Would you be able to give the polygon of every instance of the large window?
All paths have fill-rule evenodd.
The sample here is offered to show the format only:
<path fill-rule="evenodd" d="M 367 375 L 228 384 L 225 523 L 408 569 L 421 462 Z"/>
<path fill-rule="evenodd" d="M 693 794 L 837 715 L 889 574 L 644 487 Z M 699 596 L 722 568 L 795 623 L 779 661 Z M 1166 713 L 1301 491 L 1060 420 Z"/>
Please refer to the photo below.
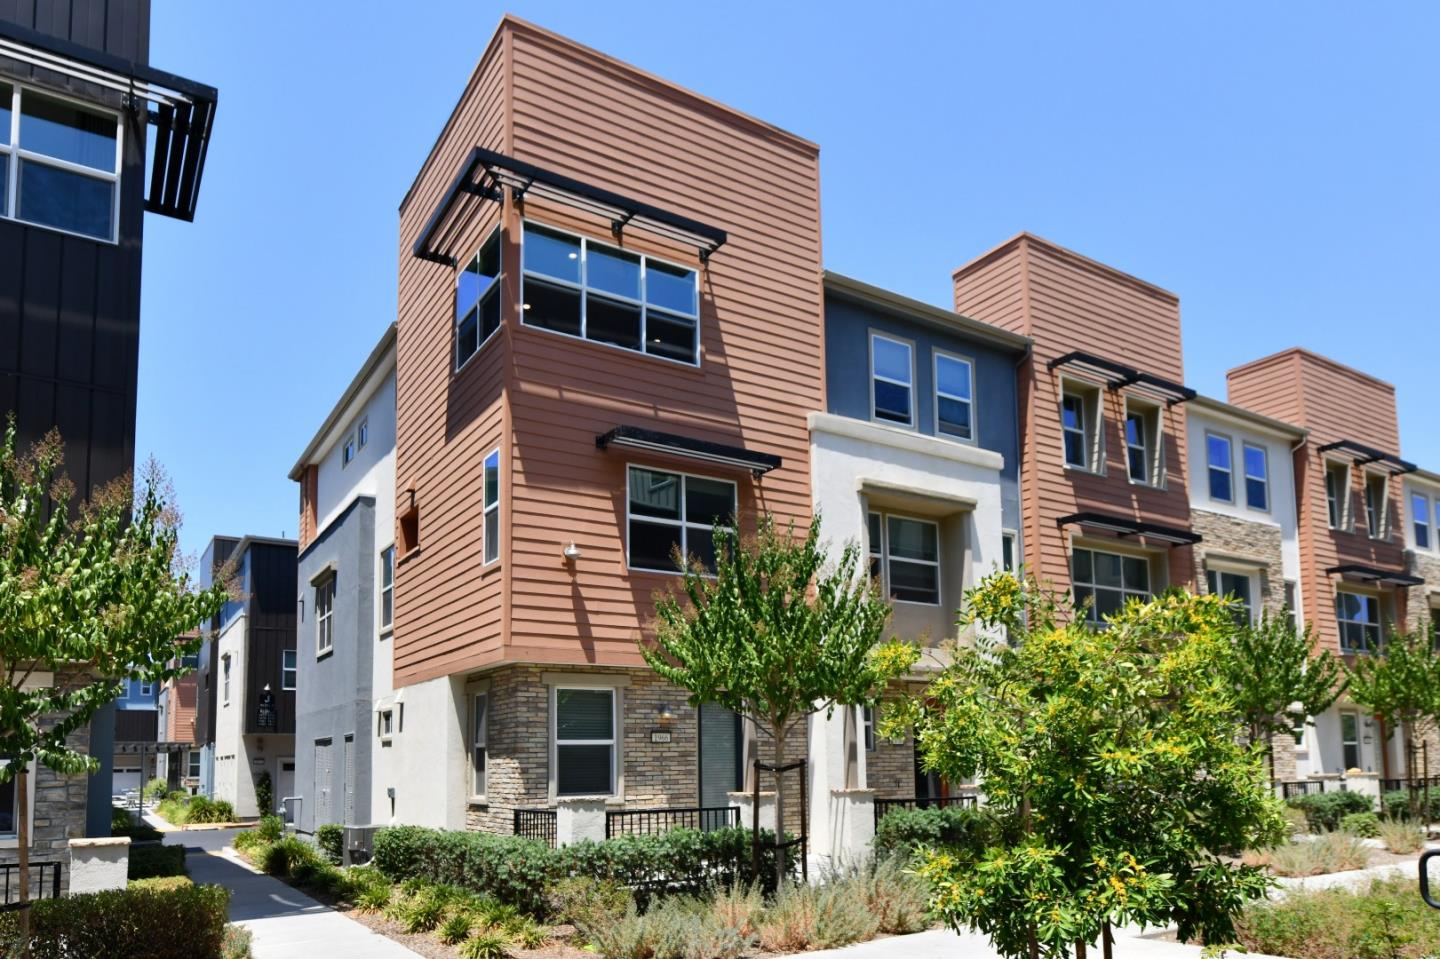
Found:
<path fill-rule="evenodd" d="M 915 425 L 913 396 L 914 391 L 913 349 L 909 343 L 879 334 L 870 334 L 873 419 L 909 427 Z"/>
<path fill-rule="evenodd" d="M 697 271 L 530 223 L 524 224 L 522 321 L 527 325 L 693 365 L 698 364 L 699 294 Z"/>
<path fill-rule="evenodd" d="M 1348 530 L 1350 526 L 1349 511 L 1349 493 L 1350 483 L 1348 466 L 1341 463 L 1328 462 L 1325 467 L 1325 478 L 1329 526 L 1333 529 Z"/>
<path fill-rule="evenodd" d="M 1210 594 L 1229 598 L 1237 602 L 1241 607 L 1237 614 L 1237 618 L 1241 624 L 1247 624 L 1255 620 L 1253 579 L 1250 574 L 1213 569 L 1207 569 L 1206 574 L 1207 589 Z"/>
<path fill-rule="evenodd" d="M 1098 434 L 1100 394 L 1098 389 L 1077 384 L 1067 384 L 1062 392 L 1061 403 L 1061 414 L 1065 464 L 1070 467 L 1097 471 L 1101 460 L 1097 439 Z"/>
<path fill-rule="evenodd" d="M 558 796 L 614 794 L 615 789 L 615 690 L 607 688 L 576 688 L 556 687 L 554 691 L 556 790 Z"/>
<path fill-rule="evenodd" d="M 1431 513 L 1431 501 L 1426 495 L 1419 493 L 1411 493 L 1411 515 L 1415 549 L 1427 550 L 1431 548 L 1432 536 Z"/>
<path fill-rule="evenodd" d="M 1208 491 L 1210 499 L 1214 501 L 1228 503 L 1234 502 L 1232 444 L 1228 437 L 1213 433 L 1207 433 L 1206 438 Z"/>
<path fill-rule="evenodd" d="M 17 811 L 17 781 L 13 776 L 8 780 L 0 784 L 0 837 L 7 838 L 13 838 L 18 834 Z M 12 761 L 8 759 L 0 759 L 0 767 L 8 767 Z M 34 786 L 33 782 L 29 787 L 33 794 Z"/>
<path fill-rule="evenodd" d="M 487 564 L 498 560 L 500 552 L 500 527 L 499 512 L 500 490 L 500 453 L 498 449 L 486 456 L 483 466 L 483 491 L 484 549 L 483 562 Z"/>
<path fill-rule="evenodd" d="M 1159 485 L 1160 475 L 1159 464 L 1160 416 L 1158 407 L 1127 401 L 1125 431 L 1128 477 L 1133 482 L 1151 485 Z"/>
<path fill-rule="evenodd" d="M 471 753 L 472 795 L 479 797 L 485 796 L 487 791 L 488 695 L 482 692 L 473 695 L 471 701 Z"/>
<path fill-rule="evenodd" d="M 293 650 L 282 650 L 282 676 L 281 689 L 289 691 L 297 689 L 297 652 Z"/>
<path fill-rule="evenodd" d="M 493 230 L 480 249 L 458 274 L 456 284 L 455 307 L 455 369 L 462 367 L 499 328 L 501 312 L 500 286 L 501 262 L 501 234 L 498 227 Z"/>
<path fill-rule="evenodd" d="M 1268 483 L 1268 458 L 1266 448 L 1246 442 L 1243 446 L 1243 459 L 1246 499 L 1247 506 L 1252 509 L 1265 511 L 1269 510 Z"/>
<path fill-rule="evenodd" d="M 87 108 L 48 94 L 0 82 L 0 215 L 100 240 L 114 241 L 119 201 L 118 181 L 121 152 L 120 124 L 116 115 Z"/>
<path fill-rule="evenodd" d="M 868 514 L 871 575 L 878 578 L 885 594 L 900 602 L 936 605 L 940 602 L 939 531 L 936 522 L 873 512 Z"/>
<path fill-rule="evenodd" d="M 201 772 L 201 764 L 202 752 L 198 749 L 192 749 L 187 751 L 187 762 L 186 777 L 192 779 L 199 779 Z"/>
<path fill-rule="evenodd" d="M 1365 479 L 1365 498 L 1367 530 L 1370 537 L 1376 539 L 1388 539 L 1388 500 L 1389 482 L 1387 477 L 1381 474 L 1368 474 Z"/>
<path fill-rule="evenodd" d="M 934 355 L 936 403 L 936 429 L 938 433 L 966 440 L 975 439 L 973 364 L 967 359 L 937 351 Z"/>
<path fill-rule="evenodd" d="M 1369 594 L 1341 591 L 1336 594 L 1336 607 L 1342 651 L 1349 653 L 1370 653 L 1379 652 L 1383 638 L 1379 597 Z"/>
<path fill-rule="evenodd" d="M 316 649 L 317 657 L 329 653 L 333 648 L 333 611 L 336 588 L 336 580 L 334 575 L 329 575 L 315 587 Z"/>
<path fill-rule="evenodd" d="M 1143 557 L 1108 553 L 1084 548 L 1074 548 L 1072 558 L 1072 576 L 1076 605 L 1091 601 L 1087 611 L 1089 622 L 1103 624 L 1106 617 L 1119 611 L 1129 599 L 1147 600 L 1151 598 L 1151 582 L 1149 561 Z"/>
<path fill-rule="evenodd" d="M 675 551 L 711 570 L 715 567 L 714 525 L 732 523 L 736 510 L 736 487 L 732 482 L 633 466 L 628 469 L 628 559 L 630 568 L 667 572 L 680 572 L 674 557 Z"/>
<path fill-rule="evenodd" d="M 380 605 L 379 609 L 380 621 L 380 629 L 384 631 L 393 628 L 394 598 L 394 568 L 395 548 L 393 544 L 380 551 Z"/>

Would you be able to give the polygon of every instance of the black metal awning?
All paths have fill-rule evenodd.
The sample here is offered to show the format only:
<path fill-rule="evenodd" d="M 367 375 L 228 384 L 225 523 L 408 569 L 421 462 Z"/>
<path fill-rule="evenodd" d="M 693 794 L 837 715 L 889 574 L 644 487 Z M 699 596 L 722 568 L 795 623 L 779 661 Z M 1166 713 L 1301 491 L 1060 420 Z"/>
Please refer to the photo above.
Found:
<path fill-rule="evenodd" d="M 1326 573 L 1355 581 L 1406 587 L 1423 586 L 1425 582 L 1423 578 L 1399 572 L 1357 564 L 1344 564 L 1326 568 Z"/>
<path fill-rule="evenodd" d="M 145 209 L 151 212 L 187 221 L 194 218 L 218 97 L 217 89 L 149 66 L 36 31 L 11 22 L 0 21 L 0 57 L 116 93 L 127 108 L 144 117 L 156 130 Z"/>
<path fill-rule="evenodd" d="M 724 230 L 534 165 L 485 148 L 475 147 L 426 223 L 411 252 L 418 258 L 453 266 L 456 258 L 444 250 L 444 241 L 464 220 L 464 213 L 471 205 L 488 201 L 500 202 L 506 188 L 518 202 L 530 194 L 608 218 L 617 239 L 627 227 L 636 227 L 697 248 L 702 263 L 728 239 Z"/>
<path fill-rule="evenodd" d="M 1201 535 L 1190 530 L 1137 520 L 1127 517 L 1093 511 L 1083 511 L 1060 517 L 1057 521 L 1058 528 L 1073 525 L 1115 532 L 1123 536 L 1140 536 L 1169 543 L 1173 546 L 1197 544 L 1202 541 Z"/>
<path fill-rule="evenodd" d="M 1338 441 L 1322 445 L 1317 449 L 1321 453 L 1335 451 L 1349 455 L 1356 466 L 1365 466 L 1377 464 L 1387 470 L 1392 477 L 1417 471 L 1418 466 L 1386 452 L 1352 440 L 1343 439 Z"/>
<path fill-rule="evenodd" d="M 621 425 L 595 438 L 597 449 L 604 450 L 612 446 L 630 449 L 637 449 L 724 466 L 746 470 L 758 477 L 780 466 L 783 462 L 780 456 L 713 442 L 631 426 Z"/>
<path fill-rule="evenodd" d="M 1047 369 L 1065 368 L 1100 379 L 1111 389 L 1129 388 L 1134 392 L 1145 394 L 1169 405 L 1188 401 L 1196 398 L 1196 391 L 1183 385 L 1099 356 L 1081 351 L 1072 351 L 1047 362 Z"/>

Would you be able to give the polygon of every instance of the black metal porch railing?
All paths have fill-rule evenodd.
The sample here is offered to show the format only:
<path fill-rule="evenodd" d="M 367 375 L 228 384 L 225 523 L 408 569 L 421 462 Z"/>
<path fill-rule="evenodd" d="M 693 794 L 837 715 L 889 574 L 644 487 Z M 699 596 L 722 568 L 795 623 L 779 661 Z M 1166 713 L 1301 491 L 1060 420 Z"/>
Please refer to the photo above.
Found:
<path fill-rule="evenodd" d="M 30 899 L 59 898 L 61 886 L 61 863 L 57 861 L 47 861 L 30 863 Z M 2 863 L 0 867 L 0 890 L 3 890 L 3 899 L 0 899 L 0 911 L 20 909 L 20 884 L 18 863 Z"/>
<path fill-rule="evenodd" d="M 1428 788 L 1432 790 L 1440 790 L 1440 776 L 1434 776 L 1427 779 L 1418 777 L 1413 779 L 1401 778 L 1380 780 L 1381 793 L 1399 791 L 1420 791 Z"/>
<path fill-rule="evenodd" d="M 557 840 L 557 815 L 555 809 L 514 809 L 514 835 L 541 841 L 554 848 Z"/>
<path fill-rule="evenodd" d="M 951 796 L 890 799 L 876 799 L 873 804 L 875 823 L 877 827 L 886 814 L 896 809 L 939 808 L 952 806 L 973 807 L 978 805 L 978 796 L 974 794 L 960 794 Z"/>
<path fill-rule="evenodd" d="M 1281 798 L 1287 800 L 1300 796 L 1323 794 L 1326 790 L 1326 782 L 1322 780 L 1304 780 L 1302 781 L 1283 781 L 1278 783 L 1281 791 Z"/>
<path fill-rule="evenodd" d="M 740 810 L 738 806 L 721 806 L 717 807 L 680 807 L 618 810 L 606 812 L 606 839 L 627 835 L 657 835 L 679 828 L 709 831 L 740 825 Z"/>

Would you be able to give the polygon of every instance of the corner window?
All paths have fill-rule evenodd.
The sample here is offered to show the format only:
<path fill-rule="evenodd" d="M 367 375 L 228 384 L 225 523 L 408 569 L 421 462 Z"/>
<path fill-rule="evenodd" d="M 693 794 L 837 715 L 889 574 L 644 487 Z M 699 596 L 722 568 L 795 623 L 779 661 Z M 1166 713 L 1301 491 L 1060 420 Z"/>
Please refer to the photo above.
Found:
<path fill-rule="evenodd" d="M 380 552 L 380 603 L 379 607 L 380 629 L 385 632 L 393 627 L 394 594 L 394 568 L 395 548 L 393 544 Z"/>
<path fill-rule="evenodd" d="M 1348 530 L 1350 526 L 1349 515 L 1349 467 L 1342 463 L 1326 462 L 1325 467 L 1325 482 L 1329 525 L 1331 529 Z"/>
<path fill-rule="evenodd" d="M 615 712 L 616 691 L 608 688 L 557 688 L 552 692 L 555 722 L 556 791 L 559 796 L 588 795 L 609 795 L 615 792 L 616 727 Z"/>
<path fill-rule="evenodd" d="M 697 271 L 527 222 L 523 232 L 522 319 L 523 324 L 692 365 L 699 364 L 699 292 Z"/>
<path fill-rule="evenodd" d="M 631 569 L 672 572 L 680 571 L 675 560 L 675 552 L 713 572 L 715 566 L 714 525 L 732 523 L 736 512 L 736 485 L 732 482 L 633 466 L 628 468 L 628 562 Z"/>
<path fill-rule="evenodd" d="M 500 289 L 501 259 L 501 230 L 496 227 L 472 259 L 457 275 L 455 301 L 455 369 L 459 370 L 499 328 L 501 311 Z"/>
<path fill-rule="evenodd" d="M 231 655 L 227 654 L 222 657 L 222 702 L 228 704 L 230 700 L 231 674 L 232 660 Z"/>
<path fill-rule="evenodd" d="M 1159 454 L 1160 440 L 1160 413 L 1158 407 L 1127 401 L 1125 431 L 1128 475 L 1131 482 L 1160 486 Z"/>
<path fill-rule="evenodd" d="M 1120 611 L 1129 599 L 1147 601 L 1152 597 L 1149 561 L 1143 557 L 1109 553 L 1085 548 L 1074 548 L 1072 556 L 1072 578 L 1076 605 L 1091 600 L 1085 615 L 1091 624 L 1102 625 L 1107 617 Z"/>
<path fill-rule="evenodd" d="M 1067 383 L 1062 391 L 1061 402 L 1061 415 L 1065 466 L 1085 470 L 1098 471 L 1101 458 L 1098 446 L 1100 393 L 1098 389 Z"/>
<path fill-rule="evenodd" d="M 336 577 L 332 574 L 315 586 L 316 650 L 317 657 L 327 654 L 333 650 L 333 610 L 336 588 Z"/>
<path fill-rule="evenodd" d="M 1239 603 L 1241 608 L 1236 618 L 1242 626 L 1255 620 L 1252 581 L 1252 577 L 1248 574 L 1231 572 L 1223 570 L 1207 569 L 1206 574 L 1207 591 L 1212 595 L 1226 597 Z"/>
<path fill-rule="evenodd" d="M 1268 487 L 1268 457 L 1266 448 L 1246 442 L 1243 446 L 1243 459 L 1247 507 L 1265 512 L 1269 510 Z"/>
<path fill-rule="evenodd" d="M 281 689 L 285 691 L 294 691 L 297 687 L 297 651 L 288 649 L 282 651 L 282 674 Z"/>
<path fill-rule="evenodd" d="M 115 240 L 119 201 L 120 121 L 116 115 L 98 111 L 37 91 L 0 83 L 0 194 L 0 215 L 111 243 Z"/>
<path fill-rule="evenodd" d="M 968 441 L 975 438 L 973 416 L 974 376 L 972 363 L 967 359 L 937 351 L 934 355 L 936 402 L 936 432 Z"/>
<path fill-rule="evenodd" d="M 1369 536 L 1374 539 L 1388 539 L 1388 502 L 1389 482 L 1387 476 L 1380 474 L 1367 474 L 1365 481 L 1365 498 L 1367 529 Z"/>
<path fill-rule="evenodd" d="M 500 486 L 500 454 L 498 449 L 486 456 L 483 466 L 483 562 L 487 564 L 499 559 L 500 543 L 499 508 Z"/>
<path fill-rule="evenodd" d="M 872 389 L 872 414 L 874 419 L 910 427 L 915 426 L 913 397 L 914 391 L 913 349 L 909 343 L 874 333 L 870 336 Z"/>
<path fill-rule="evenodd" d="M 1419 493 L 1411 493 L 1411 515 L 1415 549 L 1426 550 L 1431 549 L 1431 536 L 1432 532 L 1430 499 L 1426 495 Z"/>
<path fill-rule="evenodd" d="M 482 797 L 487 794 L 487 779 L 488 697 L 487 693 L 479 693 L 472 696 L 471 715 L 471 751 L 472 795 Z"/>
<path fill-rule="evenodd" d="M 1207 473 L 1209 496 L 1212 501 L 1228 503 L 1234 502 L 1232 453 L 1232 445 L 1229 438 L 1218 434 L 1206 433 Z"/>
<path fill-rule="evenodd" d="M 1339 591 L 1335 599 L 1342 651 L 1348 653 L 1366 653 L 1379 651 L 1383 638 L 1378 597 L 1374 595 Z"/>
<path fill-rule="evenodd" d="M 898 602 L 939 605 L 940 597 L 939 528 L 935 522 L 907 517 L 870 512 L 868 517 L 872 576 L 878 577 L 885 594 Z"/>

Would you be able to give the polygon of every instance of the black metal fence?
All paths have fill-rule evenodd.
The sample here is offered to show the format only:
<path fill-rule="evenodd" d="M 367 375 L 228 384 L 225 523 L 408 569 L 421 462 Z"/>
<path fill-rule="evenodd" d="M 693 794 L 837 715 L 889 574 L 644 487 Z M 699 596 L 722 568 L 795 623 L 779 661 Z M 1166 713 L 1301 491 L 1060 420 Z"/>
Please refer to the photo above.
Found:
<path fill-rule="evenodd" d="M 59 898 L 61 886 L 61 863 L 57 861 L 31 862 L 30 867 L 30 899 Z M 12 910 L 20 908 L 20 880 L 18 863 L 2 863 L 0 867 L 0 890 L 3 890 L 3 899 L 0 899 L 0 910 Z"/>
<path fill-rule="evenodd" d="M 1405 791 L 1421 791 L 1427 788 L 1434 790 L 1440 790 L 1440 776 L 1409 779 L 1404 778 L 1394 779 L 1380 779 L 1380 787 L 1382 792 Z"/>
<path fill-rule="evenodd" d="M 1302 781 L 1282 781 L 1277 783 L 1280 789 L 1282 799 L 1287 800 L 1300 796 L 1323 794 L 1326 790 L 1326 780 L 1304 780 Z"/>
<path fill-rule="evenodd" d="M 539 840 L 554 848 L 557 840 L 557 828 L 556 809 L 515 809 L 513 814 L 514 818 L 514 835 L 525 838 Z"/>
<path fill-rule="evenodd" d="M 978 796 L 974 794 L 961 794 L 952 796 L 891 799 L 875 799 L 874 804 L 874 819 L 877 827 L 884 816 L 896 809 L 939 808 L 952 806 L 973 807 L 978 805 Z"/>
<path fill-rule="evenodd" d="M 627 835 L 657 835 L 679 828 L 708 831 L 740 825 L 740 810 L 738 806 L 722 806 L 718 807 L 680 807 L 607 811 L 606 816 L 606 839 Z"/>

